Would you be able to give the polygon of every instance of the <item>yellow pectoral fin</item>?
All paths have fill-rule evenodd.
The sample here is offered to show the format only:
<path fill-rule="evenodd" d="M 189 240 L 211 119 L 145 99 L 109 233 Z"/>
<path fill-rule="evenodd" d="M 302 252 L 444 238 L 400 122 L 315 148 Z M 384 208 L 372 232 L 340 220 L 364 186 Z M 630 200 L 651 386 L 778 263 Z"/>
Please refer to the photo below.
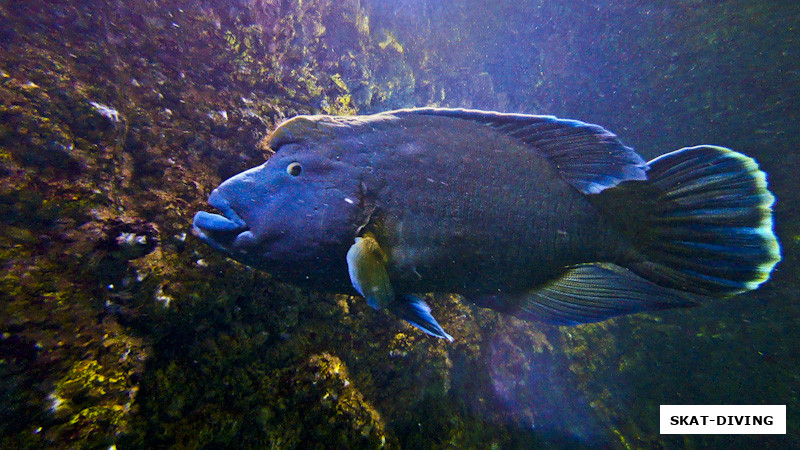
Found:
<path fill-rule="evenodd" d="M 394 298 L 394 293 L 386 269 L 386 257 L 377 242 L 370 233 L 362 237 L 356 237 L 355 242 L 348 251 L 346 257 L 350 279 L 355 289 L 367 300 L 368 304 L 374 308 L 379 309 L 389 304 Z"/>

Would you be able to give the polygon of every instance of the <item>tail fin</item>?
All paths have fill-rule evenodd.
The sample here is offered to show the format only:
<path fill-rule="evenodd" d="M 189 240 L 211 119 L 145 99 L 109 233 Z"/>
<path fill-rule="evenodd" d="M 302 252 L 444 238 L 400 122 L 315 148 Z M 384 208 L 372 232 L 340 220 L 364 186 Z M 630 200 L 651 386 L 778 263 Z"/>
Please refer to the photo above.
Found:
<path fill-rule="evenodd" d="M 710 146 L 699 146 L 683 149 L 663 155 L 649 162 L 648 183 L 652 191 L 646 225 L 638 235 L 638 247 L 645 260 L 625 265 L 632 271 L 645 278 L 665 287 L 711 296 L 728 296 L 755 289 L 769 278 L 771 271 L 781 258 L 779 244 L 773 231 L 772 208 L 774 198 L 767 188 L 766 175 L 752 158 L 722 147 Z"/>

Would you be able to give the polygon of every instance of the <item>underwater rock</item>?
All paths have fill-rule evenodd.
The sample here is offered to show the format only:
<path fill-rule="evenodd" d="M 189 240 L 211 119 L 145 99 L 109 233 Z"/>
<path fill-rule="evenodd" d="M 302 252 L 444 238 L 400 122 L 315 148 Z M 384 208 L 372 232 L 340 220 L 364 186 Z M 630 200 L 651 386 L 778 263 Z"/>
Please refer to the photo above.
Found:
<path fill-rule="evenodd" d="M 736 336 L 722 318 L 705 327 L 678 319 L 655 323 L 649 318 L 576 328 L 558 334 L 498 321 L 496 314 L 472 307 L 453 296 L 428 297 L 456 340 L 450 346 L 415 335 L 357 299 L 303 291 L 226 260 L 199 245 L 190 233 L 191 216 L 220 181 L 270 157 L 261 140 L 281 121 L 298 114 L 355 114 L 411 106 L 467 106 L 535 112 L 580 111 L 621 121 L 635 119 L 646 108 L 656 111 L 690 89 L 707 92 L 700 71 L 726 77 L 727 87 L 752 93 L 730 102 L 721 94 L 686 95 L 694 107 L 690 114 L 669 109 L 661 126 L 630 120 L 652 148 L 729 118 L 763 95 L 776 105 L 762 118 L 759 109 L 749 113 L 765 133 L 757 145 L 772 150 L 778 126 L 793 111 L 791 51 L 776 65 L 790 82 L 734 84 L 725 54 L 753 40 L 741 31 L 751 22 L 780 34 L 791 28 L 761 3 L 730 15 L 737 2 L 699 8 L 696 1 L 649 7 L 616 2 L 603 8 L 543 2 L 460 3 L 290 0 L 107 2 L 56 1 L 45 3 L 14 1 L 0 3 L 0 272 L 0 448 L 224 446 L 303 448 L 308 446 L 438 448 L 529 448 L 555 442 L 536 434 L 547 418 L 545 409 L 560 392 L 589 403 L 616 446 L 655 447 L 672 443 L 642 424 L 654 410 L 653 401 L 633 409 L 637 394 L 652 392 L 655 385 L 680 386 L 679 375 L 702 381 L 692 362 L 716 373 L 728 373 L 727 361 L 679 357 L 687 342 L 709 352 L 741 340 L 757 344 L 748 369 L 769 366 L 789 384 L 798 378 L 785 357 L 795 349 L 768 336 L 792 336 L 795 328 L 766 316 Z M 629 39 L 640 49 L 655 47 L 635 25 L 644 16 L 667 18 L 670 44 L 684 43 L 696 63 L 691 69 L 669 52 L 661 52 L 659 65 L 623 49 Z M 561 15 L 602 28 L 604 37 L 593 45 L 610 63 L 571 67 L 581 36 L 563 34 L 552 18 Z M 798 230 L 788 206 L 796 186 L 782 183 L 780 227 Z M 796 318 L 796 311 L 782 307 L 793 292 L 779 291 L 757 305 Z M 794 179 L 797 157 L 776 151 L 771 157 L 786 181 Z M 762 377 L 747 381 L 796 403 L 796 393 Z M 758 74 L 771 41 L 764 39 L 745 70 Z M 616 77 L 613 103 L 592 83 Z M 553 383 L 560 376 L 574 387 L 545 393 L 537 382 Z M 579 437 L 593 435 L 562 409 L 551 415 L 568 419 Z M 664 342 L 665 365 L 655 363 L 653 340 Z M 524 8 L 526 15 L 488 14 L 492 8 Z M 793 277 L 798 258 L 788 254 L 783 279 Z M 749 126 L 731 120 L 731 137 L 748 133 Z M 537 368 L 555 358 L 566 358 L 568 366 Z M 730 376 L 723 386 L 734 393 L 739 378 Z M 666 126 L 679 135 L 658 132 Z M 702 53 L 711 44 L 717 53 Z"/>
<path fill-rule="evenodd" d="M 103 226 L 103 239 L 97 243 L 97 247 L 95 251 L 103 250 L 116 259 L 125 261 L 138 258 L 146 255 L 153 251 L 159 244 L 158 237 L 158 231 L 155 225 L 146 222 L 141 220 L 125 222 L 116 218 Z"/>
<path fill-rule="evenodd" d="M 346 366 L 338 357 L 325 353 L 311 357 L 282 383 L 281 389 L 288 395 L 289 404 L 280 404 L 273 419 L 279 422 L 278 429 L 284 430 L 289 434 L 282 441 L 289 447 L 302 447 L 304 443 L 315 442 L 323 442 L 334 447 L 352 447 L 377 448 L 385 446 L 387 442 L 383 421 L 378 413 L 363 397 L 350 377 Z"/>

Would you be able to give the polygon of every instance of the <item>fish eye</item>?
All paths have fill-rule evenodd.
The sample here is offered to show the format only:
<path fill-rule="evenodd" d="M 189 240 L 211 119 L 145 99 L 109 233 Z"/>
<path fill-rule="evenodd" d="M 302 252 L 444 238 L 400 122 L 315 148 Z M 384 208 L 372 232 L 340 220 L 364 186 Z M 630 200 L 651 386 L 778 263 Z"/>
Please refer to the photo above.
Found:
<path fill-rule="evenodd" d="M 302 168 L 300 164 L 296 162 L 293 162 L 288 165 L 286 169 L 287 173 L 292 176 L 297 176 L 301 174 L 302 170 Z"/>

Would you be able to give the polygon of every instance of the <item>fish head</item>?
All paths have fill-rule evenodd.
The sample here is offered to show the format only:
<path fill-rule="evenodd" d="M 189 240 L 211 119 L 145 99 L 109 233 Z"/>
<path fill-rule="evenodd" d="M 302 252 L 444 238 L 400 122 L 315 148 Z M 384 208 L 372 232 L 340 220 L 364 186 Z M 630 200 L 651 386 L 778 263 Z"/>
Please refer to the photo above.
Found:
<path fill-rule="evenodd" d="M 301 116 L 286 122 L 271 135 L 268 144 L 275 153 L 263 164 L 234 176 L 221 184 L 209 195 L 208 203 L 220 213 L 200 211 L 194 216 L 193 233 L 208 245 L 243 263 L 264 270 L 289 281 L 304 282 L 316 286 L 347 281 L 346 253 L 356 234 L 363 213 L 360 203 L 359 167 L 351 156 L 355 153 L 352 138 L 343 130 L 325 130 L 314 117 Z"/>

